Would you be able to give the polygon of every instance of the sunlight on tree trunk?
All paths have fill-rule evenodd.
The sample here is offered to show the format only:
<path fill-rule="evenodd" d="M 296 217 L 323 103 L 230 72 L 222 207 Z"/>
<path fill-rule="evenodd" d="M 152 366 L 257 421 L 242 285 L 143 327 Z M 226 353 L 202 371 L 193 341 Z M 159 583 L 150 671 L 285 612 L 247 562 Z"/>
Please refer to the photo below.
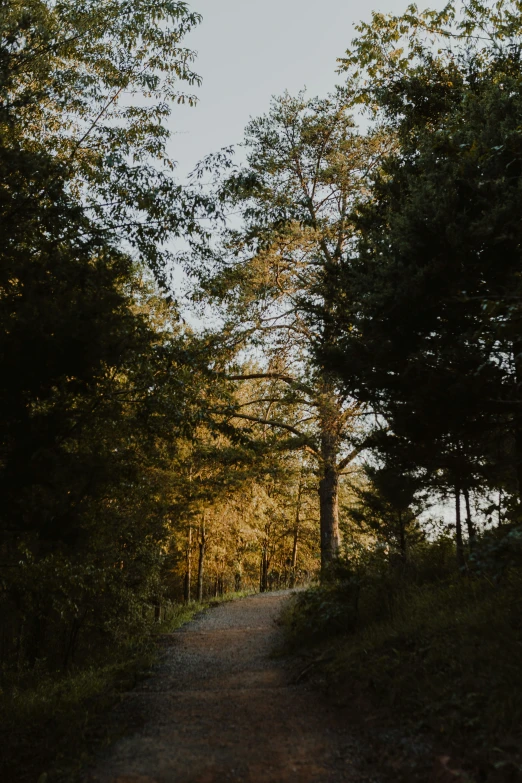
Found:
<path fill-rule="evenodd" d="M 191 599 L 191 590 L 192 568 L 192 525 L 190 525 L 188 529 L 186 552 L 186 562 L 184 584 L 184 597 L 185 603 L 190 603 Z"/>
<path fill-rule="evenodd" d="M 197 596 L 197 599 L 200 603 L 203 599 L 204 577 L 204 564 L 206 549 L 206 540 L 205 517 L 205 512 L 203 512 L 200 528 L 199 553 L 198 558 Z"/>

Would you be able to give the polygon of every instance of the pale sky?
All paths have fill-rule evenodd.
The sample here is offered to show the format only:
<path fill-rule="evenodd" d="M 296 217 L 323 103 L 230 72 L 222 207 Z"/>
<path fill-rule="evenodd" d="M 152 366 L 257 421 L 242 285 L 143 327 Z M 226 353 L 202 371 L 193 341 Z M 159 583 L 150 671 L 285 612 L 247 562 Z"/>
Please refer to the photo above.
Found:
<path fill-rule="evenodd" d="M 203 23 L 185 40 L 185 44 L 199 53 L 194 68 L 203 78 L 203 87 L 197 91 L 200 101 L 196 108 L 181 106 L 174 109 L 170 123 L 174 135 L 170 147 L 171 156 L 178 161 L 178 176 L 182 179 L 202 157 L 221 148 L 241 141 L 244 127 L 250 119 L 268 111 L 271 96 L 281 94 L 286 90 L 293 94 L 305 87 L 310 95 L 325 95 L 342 81 L 342 76 L 336 74 L 336 58 L 344 54 L 355 34 L 353 25 L 362 19 L 370 20 L 372 11 L 402 13 L 411 0 L 372 0 L 365 4 L 347 0 L 193 0 L 190 7 L 203 15 Z M 420 7 L 442 7 L 442 0 L 426 0 Z"/>

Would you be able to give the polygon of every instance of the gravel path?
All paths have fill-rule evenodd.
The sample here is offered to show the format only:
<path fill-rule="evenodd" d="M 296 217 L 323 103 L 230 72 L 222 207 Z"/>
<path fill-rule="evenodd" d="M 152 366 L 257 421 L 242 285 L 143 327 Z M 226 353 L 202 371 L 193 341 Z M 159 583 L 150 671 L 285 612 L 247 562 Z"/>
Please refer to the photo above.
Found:
<path fill-rule="evenodd" d="M 375 779 L 361 772 L 357 741 L 350 737 L 341 711 L 323 702 L 321 696 L 295 677 L 295 668 L 289 662 L 270 656 L 281 635 L 275 622 L 289 593 L 270 593 L 227 603 L 205 613 L 188 625 L 168 637 L 166 654 L 152 677 L 127 694 L 119 708 L 123 721 L 134 730 L 115 744 L 87 775 L 85 783 L 252 783 L 358 783 Z"/>

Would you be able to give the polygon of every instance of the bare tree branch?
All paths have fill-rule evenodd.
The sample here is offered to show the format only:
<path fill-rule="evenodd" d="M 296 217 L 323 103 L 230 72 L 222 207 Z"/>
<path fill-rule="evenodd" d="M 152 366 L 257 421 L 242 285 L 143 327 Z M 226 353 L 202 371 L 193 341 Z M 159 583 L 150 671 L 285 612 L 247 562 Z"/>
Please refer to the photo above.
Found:
<path fill-rule="evenodd" d="M 287 423 L 257 417 L 239 413 L 233 413 L 230 418 L 238 418 L 275 428 L 283 429 L 290 432 L 303 440 L 303 445 L 305 448 L 316 456 L 320 457 L 319 451 L 312 445 L 310 443 L 307 435 L 301 432 L 291 425 L 285 424 Z"/>
<path fill-rule="evenodd" d="M 359 446 L 352 450 L 349 455 L 348 455 L 337 464 L 337 470 L 340 472 L 351 462 L 357 457 L 359 453 L 363 451 L 365 447 L 363 446 Z"/>
<path fill-rule="evenodd" d="M 246 380 L 267 379 L 280 380 L 314 397 L 314 393 L 312 389 L 306 385 L 290 376 L 284 374 L 267 372 L 265 373 L 257 373 L 234 375 L 228 375 L 224 377 L 228 380 Z"/>
<path fill-rule="evenodd" d="M 268 403 L 275 403 L 286 404 L 286 401 L 281 399 L 280 397 L 266 397 L 250 400 L 244 403 L 239 404 L 237 407 L 242 408 L 250 406 L 255 404 Z M 300 401 L 302 405 L 305 404 L 304 401 Z"/>

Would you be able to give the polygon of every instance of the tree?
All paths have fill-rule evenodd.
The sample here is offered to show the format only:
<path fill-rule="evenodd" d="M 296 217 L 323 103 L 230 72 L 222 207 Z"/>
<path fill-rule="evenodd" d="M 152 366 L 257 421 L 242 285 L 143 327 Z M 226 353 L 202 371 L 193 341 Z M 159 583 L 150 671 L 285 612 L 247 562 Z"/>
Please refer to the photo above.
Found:
<path fill-rule="evenodd" d="M 352 69 L 363 63 L 371 80 L 360 86 L 361 100 L 372 100 L 380 120 L 396 138 L 396 147 L 371 178 L 371 196 L 359 209 L 355 221 L 359 239 L 335 278 L 343 334 L 330 361 L 344 375 L 347 390 L 362 401 L 371 401 L 398 437 L 406 438 L 417 463 L 445 480 L 456 494 L 458 547 L 461 495 L 484 482 L 512 488 L 522 461 L 517 445 L 519 441 L 518 334 L 520 327 L 520 240 L 518 170 L 521 162 L 518 135 L 521 106 L 519 100 L 520 63 L 513 44 L 517 35 L 515 7 L 505 2 L 495 8 L 473 3 L 459 20 L 452 4 L 441 14 L 409 12 L 399 19 L 375 16 L 371 26 L 361 26 L 362 35 L 344 64 Z M 432 35 L 464 42 L 438 50 L 431 42 Z M 482 30 L 488 28 L 490 40 L 483 40 Z"/>
<path fill-rule="evenodd" d="M 0 383 L 0 486 L 4 497 L 0 517 L 0 600 L 7 627 L 0 652 L 2 665 L 23 667 L 45 658 L 49 668 L 66 668 L 75 660 L 90 660 L 112 643 L 121 644 L 146 628 L 148 605 L 158 593 L 172 495 L 169 468 L 181 438 L 191 432 L 199 389 L 195 361 L 175 307 L 159 297 L 143 268 L 160 269 L 165 257 L 160 243 L 183 223 L 183 209 L 173 209 L 172 196 L 178 194 L 165 153 L 167 101 L 173 98 L 177 82 L 195 80 L 188 67 L 190 54 L 179 47 L 183 34 L 199 19 L 180 3 L 163 2 L 153 8 L 142 2 L 32 3 L 2 4 L 0 51 L 0 225 L 2 232 L 0 287 L 0 355 L 4 369 Z M 148 102 L 134 108 L 121 106 L 124 94 L 141 92 Z"/>
<path fill-rule="evenodd" d="M 173 164 L 165 154 L 169 133 L 165 124 L 174 102 L 195 101 L 180 89 L 180 84 L 192 85 L 200 80 L 190 67 L 194 54 L 182 46 L 182 39 L 201 19 L 182 2 L 163 0 L 152 5 L 145 0 L 119 0 L 53 3 L 47 0 L 13 1 L 0 8 L 0 81 L 2 92 L 0 108 L 0 138 L 7 167 L 1 174 L 4 197 L 12 198 L 11 208 L 6 208 L 5 219 L 13 223 L 51 197 L 56 179 L 66 182 L 69 194 L 80 199 L 91 221 L 114 241 L 132 245 L 158 275 L 164 274 L 164 266 L 170 255 L 164 243 L 169 235 L 186 232 L 187 237 L 199 229 L 194 219 L 194 203 L 172 178 Z M 38 188 L 22 201 L 16 198 L 16 173 L 20 168 L 27 172 L 39 170 Z M 53 166 L 42 166 L 44 156 Z M 26 168 L 31 155 L 34 165 Z"/>
<path fill-rule="evenodd" d="M 350 516 L 361 526 L 375 535 L 379 543 L 383 542 L 394 552 L 398 553 L 402 560 L 407 560 L 409 547 L 421 540 L 423 536 L 417 519 L 424 506 L 418 491 L 422 484 L 419 477 L 405 472 L 398 463 L 375 465 L 368 463 L 364 466 L 365 482 L 354 486 L 357 503 L 350 508 Z"/>
<path fill-rule="evenodd" d="M 197 593 L 200 597 L 245 588 L 259 588 L 263 591 L 298 583 L 317 570 L 317 494 L 310 489 L 311 471 L 308 455 L 280 448 L 280 438 L 269 430 L 270 437 L 262 441 L 252 432 L 249 422 L 243 422 L 228 433 L 223 432 L 217 415 L 219 395 L 207 394 L 207 399 L 202 401 L 208 420 L 199 426 L 190 440 L 179 448 L 173 469 L 176 501 L 172 508 L 172 535 L 178 583 L 187 582 L 187 573 L 197 574 Z M 192 536 L 192 545 L 186 546 Z"/>
<path fill-rule="evenodd" d="M 217 186 L 217 199 L 229 209 L 240 212 L 243 224 L 236 229 L 227 226 L 205 272 L 198 268 L 201 299 L 220 306 L 224 323 L 223 333 L 233 352 L 249 347 L 263 355 L 260 365 L 249 370 L 235 368 L 230 360 L 227 376 L 233 382 L 259 381 L 257 395 L 229 413 L 230 420 L 243 420 L 287 434 L 287 447 L 304 449 L 315 457 L 319 481 L 322 566 L 327 568 L 339 550 L 338 489 L 341 474 L 358 452 L 352 440 L 362 411 L 352 398 L 341 391 L 336 376 L 317 359 L 318 352 L 335 342 L 336 323 L 334 290 L 330 283 L 352 240 L 353 230 L 349 216 L 367 173 L 379 151 L 381 139 L 362 137 L 354 130 L 346 94 L 342 92 L 325 100 L 283 97 L 274 101 L 269 115 L 251 122 L 246 131 L 247 163 L 223 175 Z M 265 414 L 249 410 L 250 405 L 264 405 Z M 203 163 L 201 171 L 214 165 L 212 157 Z"/>
<path fill-rule="evenodd" d="M 181 436 L 189 433 L 193 416 L 194 372 L 186 363 L 186 345 L 165 305 L 161 316 L 154 298 L 142 282 L 130 291 L 127 276 L 119 280 L 119 255 L 108 265 L 109 247 L 93 263 L 80 256 L 67 261 L 54 255 L 57 265 L 54 276 L 32 264 L 30 280 L 20 276 L 16 296 L 3 298 L 1 313 L 10 338 L 2 340 L 3 358 L 9 370 L 0 383 L 2 434 L 2 466 L 0 480 L 3 496 L 0 524 L 2 611 L 7 623 L 0 656 L 6 666 L 47 658 L 48 667 L 64 666 L 104 649 L 111 641 L 119 643 L 144 631 L 147 605 L 158 592 L 162 565 L 162 545 L 168 534 L 169 509 L 172 504 L 171 465 Z M 38 351 L 31 363 L 24 348 L 29 335 Z M 72 287 L 73 272 L 84 285 Z M 165 325 L 155 332 L 153 321 Z M 16 300 L 14 315 L 7 308 Z"/>

